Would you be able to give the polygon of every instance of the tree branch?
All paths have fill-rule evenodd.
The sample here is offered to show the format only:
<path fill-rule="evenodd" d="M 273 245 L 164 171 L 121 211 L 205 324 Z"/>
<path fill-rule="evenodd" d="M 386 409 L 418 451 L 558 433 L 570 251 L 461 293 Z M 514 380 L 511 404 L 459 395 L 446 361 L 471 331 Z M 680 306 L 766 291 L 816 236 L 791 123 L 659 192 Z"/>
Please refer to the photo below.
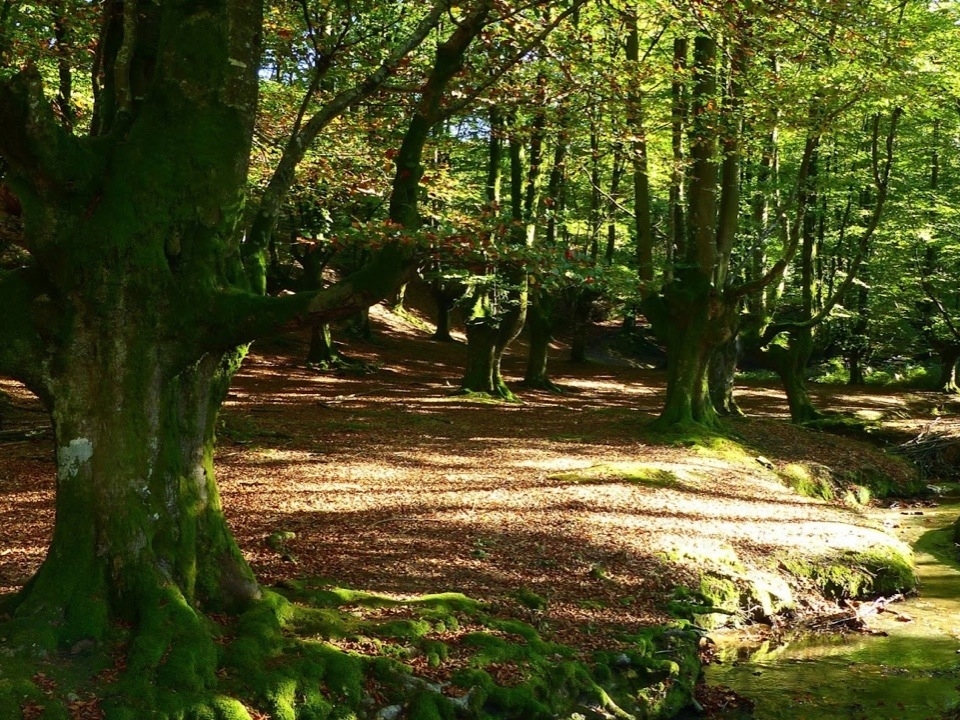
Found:
<path fill-rule="evenodd" d="M 547 36 L 567 18 L 577 12 L 582 6 L 586 4 L 587 0 L 575 0 L 572 4 L 552 21 L 547 24 L 542 30 L 503 64 L 491 73 L 487 80 L 475 87 L 457 102 L 449 105 L 444 112 L 444 117 L 450 117 L 467 108 L 485 91 L 494 85 L 511 69 L 520 62 L 535 48 L 541 44 Z"/>
<path fill-rule="evenodd" d="M 405 57 L 423 42 L 440 19 L 447 4 L 444 0 L 437 0 L 430 12 L 421 21 L 412 33 L 393 51 L 381 65 L 361 82 L 339 93 L 293 133 L 286 146 L 279 162 L 262 196 L 244 247 L 245 258 L 251 259 L 261 256 L 268 246 L 276 225 L 281 204 L 293 181 L 295 169 L 316 137 L 327 125 L 353 105 L 376 92 Z M 256 276 L 256 263 L 249 263 L 254 287 L 262 287 L 264 278 Z"/>
<path fill-rule="evenodd" d="M 936 295 L 928 278 L 924 277 L 921 281 L 921 286 L 926 296 L 933 304 L 949 330 L 956 340 L 960 341 L 960 333 L 954 324 L 948 312 L 940 299 Z"/>
<path fill-rule="evenodd" d="M 7 179 L 24 201 L 28 192 L 49 201 L 58 199 L 69 192 L 82 189 L 90 180 L 95 169 L 92 154 L 86 151 L 81 142 L 62 127 L 44 96 L 42 79 L 36 67 L 30 65 L 10 78 L 0 81 L 0 155 L 9 166 Z"/>
<path fill-rule="evenodd" d="M 820 142 L 820 135 L 808 136 L 805 146 L 794 193 L 797 206 L 795 216 L 787 234 L 788 238 L 787 245 L 781 258 L 762 276 L 756 280 L 739 285 L 730 290 L 731 298 L 739 299 L 762 290 L 774 282 L 779 281 L 787 267 L 792 260 L 798 248 L 807 204 L 806 197 L 806 186 L 809 180 L 809 176 L 812 160 Z"/>
<path fill-rule="evenodd" d="M 203 320 L 203 349 L 209 351 L 221 351 L 265 337 L 323 324 L 352 315 L 377 303 L 406 281 L 416 267 L 414 252 L 408 245 L 394 243 L 383 247 L 363 269 L 325 289 L 280 296 L 266 296 L 244 292 L 226 292 L 214 297 L 211 311 Z"/>
<path fill-rule="evenodd" d="M 880 167 L 879 154 L 876 150 L 880 133 L 878 116 L 874 118 L 872 135 L 871 168 L 877 192 L 877 196 L 867 225 L 857 244 L 857 252 L 852 260 L 845 278 L 817 314 L 803 321 L 784 322 L 771 325 L 763 335 L 763 344 L 767 344 L 780 333 L 815 327 L 827 318 L 855 281 L 861 265 L 869 249 L 870 241 L 879 225 L 886 199 L 893 162 L 893 147 L 898 123 L 903 108 L 896 107 L 892 113 L 886 139 L 883 167 Z"/>

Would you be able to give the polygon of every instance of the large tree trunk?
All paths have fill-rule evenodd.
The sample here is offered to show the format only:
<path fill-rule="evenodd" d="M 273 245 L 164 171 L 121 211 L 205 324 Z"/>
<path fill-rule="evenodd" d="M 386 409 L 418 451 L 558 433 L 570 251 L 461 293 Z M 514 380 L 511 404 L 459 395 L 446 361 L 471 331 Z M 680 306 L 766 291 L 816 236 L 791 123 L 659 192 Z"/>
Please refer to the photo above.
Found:
<path fill-rule="evenodd" d="M 48 555 L 36 575 L 3 610 L 13 617 L 2 629 L 6 648 L 18 648 L 31 660 L 87 639 L 125 639 L 126 668 L 116 697 L 104 700 L 108 718 L 221 717 L 237 702 L 210 704 L 220 654 L 204 612 L 237 612 L 255 604 L 261 592 L 224 519 L 213 473 L 213 445 L 218 410 L 247 343 L 256 337 L 342 318 L 377 301 L 403 280 L 413 261 L 410 249 L 388 242 L 366 268 L 326 290 L 279 297 L 262 297 L 262 261 L 244 267 L 240 227 L 260 68 L 261 3 L 235 0 L 207 0 L 201 3 L 106 2 L 97 60 L 102 72 L 89 138 L 66 134 L 46 100 L 37 68 L 0 76 L 0 161 L 25 210 L 23 247 L 31 254 L 30 267 L 17 272 L 0 271 L 0 372 L 24 380 L 50 408 L 55 433 L 57 469 L 56 522 Z M 492 4 L 481 2 L 472 14 L 462 16 L 451 40 L 437 47 L 439 69 L 431 74 L 412 122 L 423 139 L 434 124 L 445 84 L 463 65 L 449 50 L 465 45 L 480 31 Z M 269 596 L 258 610 L 255 646 L 280 641 L 280 620 Z M 0 692 L 0 715 L 19 707 L 22 687 L 6 678 Z M 396 175 L 412 188 L 406 198 L 414 215 L 419 177 L 405 164 Z M 400 154 L 397 161 L 416 161 L 415 153 Z M 266 248 L 253 243 L 253 256 Z"/>
<path fill-rule="evenodd" d="M 465 372 L 461 384 L 461 392 L 497 395 L 495 354 L 499 332 L 498 324 L 494 320 L 487 318 L 478 318 L 465 323 L 465 330 L 467 341 L 467 355 Z"/>
<path fill-rule="evenodd" d="M 200 613 L 215 611 L 238 612 L 260 597 L 260 589 L 232 536 L 222 512 L 213 469 L 213 446 L 218 410 L 244 351 L 207 354 L 189 363 L 161 326 L 163 321 L 155 310 L 163 304 L 130 274 L 116 276 L 99 289 L 89 288 L 71 304 L 75 311 L 64 330 L 68 339 L 45 380 L 55 433 L 57 469 L 56 524 L 48 555 L 38 572 L 14 601 L 12 626 L 6 631 L 14 643 L 32 645 L 51 650 L 105 637 L 114 619 L 131 622 L 137 635 L 128 652 L 127 666 L 149 682 L 181 692 L 203 691 L 216 683 L 217 651 Z"/>
<path fill-rule="evenodd" d="M 657 423 L 666 427 L 691 423 L 697 423 L 711 429 L 719 425 L 717 413 L 710 398 L 708 373 L 710 358 L 714 351 L 732 338 L 736 314 L 736 303 L 725 301 L 705 280 L 689 273 L 679 273 L 677 279 L 667 285 L 662 294 L 651 296 L 644 301 L 643 308 L 658 338 L 665 344 L 667 352 L 667 392 L 663 409 Z"/>
<path fill-rule="evenodd" d="M 52 543 L 42 567 L 15 600 L 13 637 L 32 638 L 47 651 L 88 638 L 103 639 L 112 618 L 134 622 L 139 639 L 132 643 L 128 662 L 133 671 L 179 665 L 186 685 L 212 683 L 217 655 L 197 611 L 241 609 L 260 594 L 256 581 L 233 540 L 221 510 L 212 465 L 215 420 L 230 377 L 244 352 L 216 339 L 215 311 L 242 294 L 244 287 L 236 239 L 257 90 L 256 64 L 260 54 L 253 40 L 261 21 L 257 7 L 220 1 L 198 9 L 183 4 L 160 10 L 144 3 L 136 37 L 123 38 L 138 70 L 103 89 L 97 108 L 98 128 L 112 135 L 87 141 L 62 135 L 50 152 L 63 151 L 54 163 L 64 175 L 61 188 L 38 156 L 31 167 L 20 154 L 13 177 L 32 214 L 28 241 L 33 252 L 37 299 L 44 311 L 31 317 L 40 346 L 36 374 L 26 378 L 50 408 L 55 432 L 57 468 L 56 521 Z M 4 109 L 38 88 L 28 74 L 2 87 Z M 24 130 L 57 134 L 39 99 L 31 108 L 38 115 Z M 164 33 L 147 32 L 153 22 L 164 24 Z M 200 51 L 200 37 L 210 38 L 211 48 Z M 18 369 L 0 356 L 0 370 Z"/>

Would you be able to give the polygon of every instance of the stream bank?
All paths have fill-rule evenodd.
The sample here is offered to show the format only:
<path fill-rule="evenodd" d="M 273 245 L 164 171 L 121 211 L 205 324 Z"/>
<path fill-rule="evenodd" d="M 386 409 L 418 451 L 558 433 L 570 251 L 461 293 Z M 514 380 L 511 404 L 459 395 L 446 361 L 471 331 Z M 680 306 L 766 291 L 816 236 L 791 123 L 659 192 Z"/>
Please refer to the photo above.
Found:
<path fill-rule="evenodd" d="M 717 661 L 704 669 L 708 685 L 733 689 L 729 710 L 712 716 L 720 718 L 756 717 L 766 720 L 840 719 L 863 720 L 940 720 L 960 704 L 960 575 L 952 535 L 952 524 L 960 513 L 960 499 L 954 495 L 936 507 L 910 511 L 898 507 L 870 512 L 914 548 L 919 593 L 891 607 L 894 612 L 877 612 L 865 618 L 869 633 L 807 634 L 772 641 L 749 632 L 726 632 L 711 635 L 717 644 Z M 742 707 L 733 708 L 735 696 L 747 697 L 753 704 L 752 715 Z"/>

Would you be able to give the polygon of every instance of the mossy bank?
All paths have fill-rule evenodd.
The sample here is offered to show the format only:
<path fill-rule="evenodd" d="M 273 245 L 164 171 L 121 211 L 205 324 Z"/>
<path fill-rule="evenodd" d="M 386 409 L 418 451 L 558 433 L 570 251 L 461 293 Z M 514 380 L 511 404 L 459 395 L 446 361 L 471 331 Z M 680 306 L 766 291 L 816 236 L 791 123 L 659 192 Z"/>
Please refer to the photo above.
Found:
<path fill-rule="evenodd" d="M 185 641 L 164 656 L 154 669 L 169 690 L 160 693 L 151 686 L 149 675 L 125 665 L 132 638 L 128 629 L 117 626 L 109 642 L 80 644 L 57 653 L 4 653 L 0 659 L 0 713 L 6 718 L 66 720 L 85 708 L 95 717 L 107 720 L 161 719 L 166 720 L 343 720 L 364 718 L 426 720 L 509 718 L 519 720 L 602 717 L 629 718 L 668 718 L 688 704 L 699 673 L 699 632 L 684 620 L 618 638 L 615 646 L 586 653 L 566 645 L 545 640 L 532 625 L 497 614 L 477 601 L 455 593 L 400 599 L 340 588 L 320 579 L 286 583 L 233 622 L 224 617 L 210 617 L 208 630 L 216 639 L 218 671 L 212 683 L 197 676 L 193 647 Z"/>

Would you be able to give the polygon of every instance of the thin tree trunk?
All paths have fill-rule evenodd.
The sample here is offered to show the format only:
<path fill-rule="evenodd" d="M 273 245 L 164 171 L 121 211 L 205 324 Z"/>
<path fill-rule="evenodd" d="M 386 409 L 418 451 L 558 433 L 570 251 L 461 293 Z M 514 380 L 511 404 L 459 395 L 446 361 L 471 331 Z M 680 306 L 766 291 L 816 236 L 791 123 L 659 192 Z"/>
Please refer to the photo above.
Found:
<path fill-rule="evenodd" d="M 576 363 L 583 363 L 587 361 L 587 354 L 589 343 L 589 335 L 592 324 L 591 317 L 594 303 L 598 295 L 589 288 L 574 289 L 570 294 L 569 310 L 572 327 L 572 335 L 570 349 L 570 361 Z"/>
<path fill-rule="evenodd" d="M 341 362 L 342 358 L 334 346 L 332 339 L 330 324 L 315 325 L 311 331 L 311 338 L 306 362 L 308 367 L 324 369 L 328 369 Z"/>
<path fill-rule="evenodd" d="M 641 282 L 641 293 L 652 293 L 653 271 L 653 235 L 649 184 L 648 155 L 643 113 L 643 98 L 639 86 L 630 88 L 627 100 L 627 123 L 634 137 L 631 146 L 631 161 L 633 173 L 634 217 L 636 240 L 636 253 L 638 276 Z M 639 36 L 636 15 L 631 13 L 629 17 L 629 33 L 626 46 L 626 58 L 631 69 L 631 77 L 638 83 L 639 71 Z"/>
<path fill-rule="evenodd" d="M 685 257 L 687 250 L 687 236 L 685 194 L 685 157 L 683 143 L 688 113 L 688 103 L 686 87 L 686 77 L 688 57 L 688 39 L 681 37 L 674 39 L 673 73 L 671 83 L 671 127 L 672 161 L 668 208 L 669 237 L 667 250 L 668 258 L 665 280 L 669 282 L 673 275 L 674 259 Z"/>

